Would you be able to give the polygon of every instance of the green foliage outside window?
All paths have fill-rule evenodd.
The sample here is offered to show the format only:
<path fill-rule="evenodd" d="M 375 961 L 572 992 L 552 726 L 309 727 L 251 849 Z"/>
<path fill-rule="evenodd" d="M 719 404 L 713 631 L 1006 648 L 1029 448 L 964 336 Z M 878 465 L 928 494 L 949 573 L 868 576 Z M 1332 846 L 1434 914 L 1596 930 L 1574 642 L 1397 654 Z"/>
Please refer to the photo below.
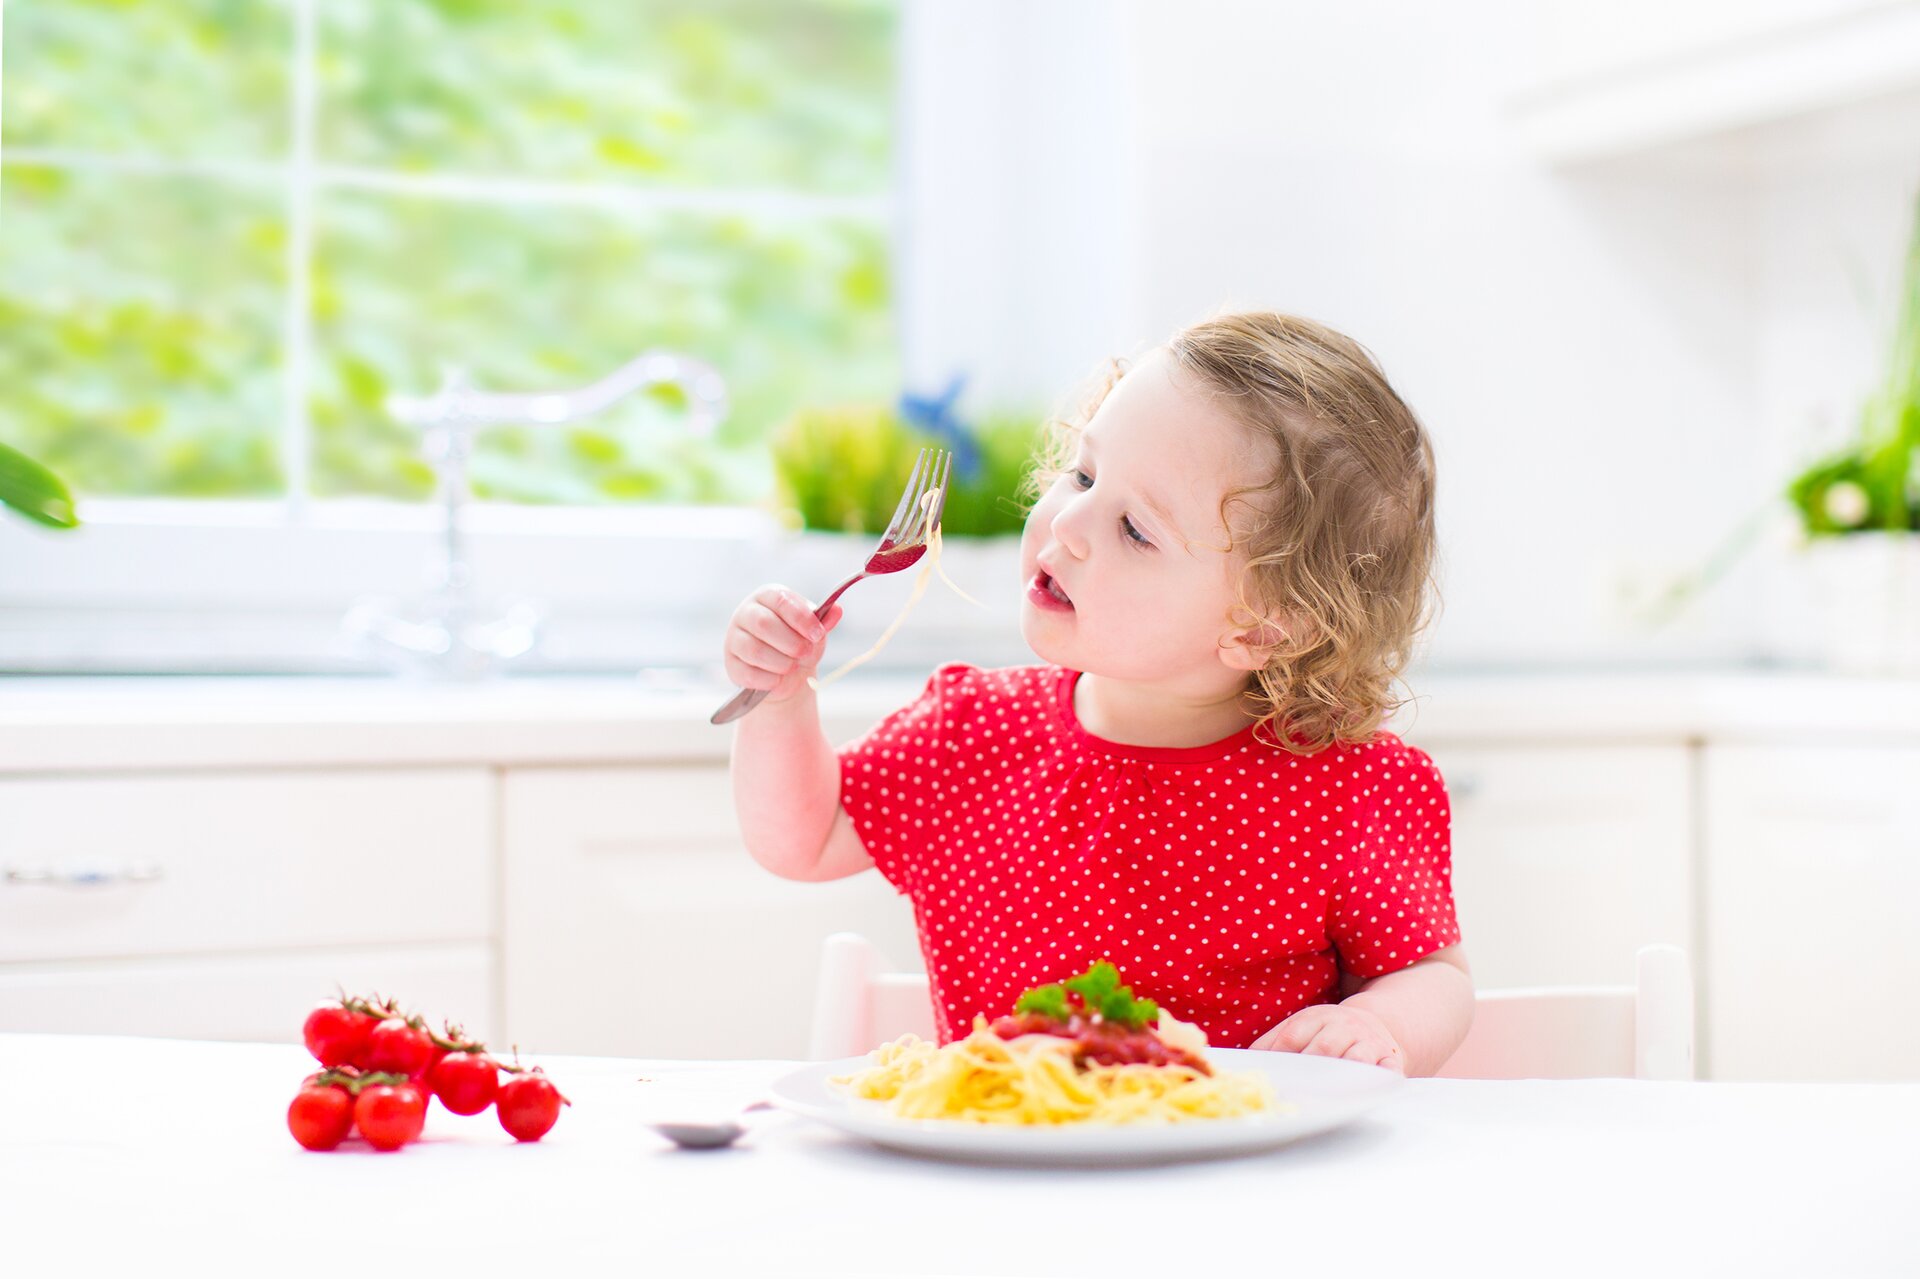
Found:
<path fill-rule="evenodd" d="M 213 184 L 177 175 L 132 174 L 9 165 L 0 181 L 0 415 L 16 443 L 65 475 L 81 493 L 194 497 L 269 497 L 283 488 L 279 443 L 283 386 L 281 315 L 284 305 L 284 214 L 275 192 L 256 184 Z"/>
<path fill-rule="evenodd" d="M 298 6 L 287 0 L 8 0 L 0 101 L 0 417 L 12 442 L 59 471 L 84 495 L 277 497 L 301 474 L 313 496 L 427 497 L 432 483 L 413 436 L 384 412 L 388 395 L 431 393 L 449 364 L 490 390 L 562 389 L 592 381 L 646 348 L 669 347 L 713 362 L 726 376 L 733 412 L 715 440 L 687 439 L 671 396 L 643 397 L 577 426 L 485 434 L 472 469 L 481 496 L 535 502 L 756 501 L 772 487 L 766 435 L 805 404 L 887 400 L 897 391 L 888 242 L 895 16 L 892 0 L 565 0 L 528 6 L 485 0 L 315 0 L 311 248 L 299 264 L 310 302 L 290 333 Z M 301 467 L 284 455 L 290 419 L 305 432 Z"/>

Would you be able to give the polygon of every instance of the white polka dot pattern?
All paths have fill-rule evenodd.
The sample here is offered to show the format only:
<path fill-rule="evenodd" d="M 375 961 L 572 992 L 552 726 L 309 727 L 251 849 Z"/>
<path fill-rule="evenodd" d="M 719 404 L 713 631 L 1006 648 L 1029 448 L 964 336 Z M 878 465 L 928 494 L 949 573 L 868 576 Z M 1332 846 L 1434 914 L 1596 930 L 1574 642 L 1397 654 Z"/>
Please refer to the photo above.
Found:
<path fill-rule="evenodd" d="M 1076 672 L 1045 665 L 986 670 L 955 663 L 936 670 L 920 697 L 841 750 L 842 803 L 880 872 L 913 903 L 943 1043 L 969 1027 L 975 1014 L 999 1016 L 1026 988 L 1079 973 L 1092 959 L 1110 959 L 1134 989 L 1202 1027 L 1216 1045 L 1242 1047 L 1302 1007 L 1334 999 L 1341 967 L 1364 978 L 1393 972 L 1459 939 L 1451 891 L 1449 809 L 1441 776 L 1425 753 L 1384 732 L 1368 743 L 1299 756 L 1256 738 L 1251 728 L 1208 746 L 1175 749 L 1121 745 L 1087 733 L 1071 709 Z"/>

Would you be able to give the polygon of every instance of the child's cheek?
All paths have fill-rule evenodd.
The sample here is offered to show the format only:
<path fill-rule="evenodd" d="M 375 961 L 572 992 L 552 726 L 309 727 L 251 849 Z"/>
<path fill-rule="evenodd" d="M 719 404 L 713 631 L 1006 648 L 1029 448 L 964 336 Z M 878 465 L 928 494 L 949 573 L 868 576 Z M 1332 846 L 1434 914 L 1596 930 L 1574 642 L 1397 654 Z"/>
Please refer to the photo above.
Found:
<path fill-rule="evenodd" d="M 1049 541 L 1051 524 L 1061 505 L 1060 485 L 1056 484 L 1046 491 L 1029 513 L 1022 532 L 1021 549 L 1023 579 L 1031 576 L 1037 569 L 1037 556 Z"/>

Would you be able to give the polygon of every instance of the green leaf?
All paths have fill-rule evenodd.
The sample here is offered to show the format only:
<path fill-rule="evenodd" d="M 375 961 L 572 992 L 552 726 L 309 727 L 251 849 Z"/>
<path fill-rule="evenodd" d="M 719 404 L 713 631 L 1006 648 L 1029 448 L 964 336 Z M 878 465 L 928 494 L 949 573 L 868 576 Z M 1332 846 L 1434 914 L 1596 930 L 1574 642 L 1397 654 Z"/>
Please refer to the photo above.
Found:
<path fill-rule="evenodd" d="M 1915 475 L 1920 466 L 1920 204 L 1917 200 L 1900 283 L 1895 328 L 1882 384 L 1863 404 L 1856 441 L 1841 452 L 1815 460 L 1789 482 L 1786 497 L 1799 513 L 1804 531 L 1811 537 L 1833 536 L 1863 530 L 1920 530 L 1920 484 Z M 1855 485 L 1867 499 L 1865 518 L 1845 525 L 1834 519 L 1826 501 L 1837 485 Z"/>
<path fill-rule="evenodd" d="M 0 503 L 12 508 L 25 517 L 48 527 L 73 528 L 79 524 L 71 495 L 61 479 L 34 459 L 0 443 Z"/>
<path fill-rule="evenodd" d="M 1015 1012 L 1022 1014 L 1030 1013 L 1037 1014 L 1062 1022 L 1067 1021 L 1071 1014 L 1064 987 L 1056 983 L 1032 989 L 1024 993 L 1015 1004 Z"/>
<path fill-rule="evenodd" d="M 1115 967 L 1109 962 L 1104 960 L 1093 963 L 1086 972 L 1064 983 L 1068 990 L 1080 995 L 1089 1009 L 1098 1010 L 1107 997 L 1120 987 L 1119 976 Z"/>
<path fill-rule="evenodd" d="M 1137 1029 L 1158 1018 L 1158 1008 L 1153 1000 L 1134 1000 L 1129 986 L 1121 984 L 1117 970 L 1111 963 L 1103 960 L 1093 963 L 1085 973 L 1064 983 L 1068 990 L 1080 995 L 1088 1012 L 1099 1016 L 1106 1021 Z"/>
<path fill-rule="evenodd" d="M 1036 1013 L 1063 1022 L 1079 1011 L 1134 1030 L 1158 1020 L 1158 1005 L 1152 999 L 1134 999 L 1128 986 L 1121 984 L 1117 970 L 1109 961 L 1095 961 L 1085 972 L 1064 982 L 1029 989 L 1015 1004 L 1015 1013 Z M 1069 994 L 1079 997 L 1081 1008 L 1075 1008 L 1069 999 Z"/>

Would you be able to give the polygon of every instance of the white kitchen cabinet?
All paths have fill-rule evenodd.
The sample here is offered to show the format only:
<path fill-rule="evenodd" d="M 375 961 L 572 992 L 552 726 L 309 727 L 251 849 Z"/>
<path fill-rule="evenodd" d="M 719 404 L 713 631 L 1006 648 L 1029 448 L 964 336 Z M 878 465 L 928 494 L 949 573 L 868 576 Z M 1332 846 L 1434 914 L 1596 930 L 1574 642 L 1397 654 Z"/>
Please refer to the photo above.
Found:
<path fill-rule="evenodd" d="M 1715 1079 L 1913 1079 L 1920 1074 L 1920 931 L 1915 925 L 1920 882 L 1920 746 L 1708 746 L 1705 752 L 1704 835 L 1708 1004 Z"/>
<path fill-rule="evenodd" d="M 1478 988 L 1573 984 L 1625 984 L 1634 978 L 1635 951 L 1644 944 L 1665 941 L 1693 951 L 1690 820 L 1692 763 L 1686 745 L 1475 747 L 1438 745 L 1428 747 L 1447 784 L 1453 812 L 1452 841 L 1455 897 L 1465 948 Z"/>
<path fill-rule="evenodd" d="M 366 948 L 212 958 L 133 959 L 83 965 L 8 965 L 0 968 L 0 1023 L 9 1031 L 130 1035 L 170 1038 L 298 1043 L 304 1018 L 314 1004 L 343 988 L 351 992 L 391 994 L 438 1025 L 443 1017 L 496 1044 L 494 948 L 482 943 L 408 948 Z"/>
<path fill-rule="evenodd" d="M 275 695 L 226 681 L 0 681 L 0 1029 L 290 1039 L 305 1007 L 341 985 L 393 994 L 434 1016 L 454 1017 L 502 1048 L 687 1057 L 802 1054 L 821 937 L 843 927 L 872 935 L 901 968 L 920 963 L 908 907 L 872 873 L 827 886 L 781 882 L 749 861 L 734 834 L 723 738 L 706 721 L 726 690 L 656 693 L 632 681 L 512 681 L 430 691 L 384 681 L 303 683 Z M 1454 800 L 1454 884 L 1473 973 L 1481 987 L 1629 981 L 1640 944 L 1676 941 L 1692 953 L 1704 1023 L 1697 1059 L 1711 1077 L 1920 1077 L 1916 942 L 1904 929 L 1916 899 L 1920 817 L 1903 790 L 1920 770 L 1920 682 L 1722 673 L 1699 677 L 1434 679 L 1403 733 L 1437 759 Z M 828 736 L 840 741 L 913 695 L 920 681 L 900 686 L 846 682 L 829 689 Z"/>
<path fill-rule="evenodd" d="M 471 1029 L 495 1021 L 492 976 L 496 890 L 492 773 L 483 767 L 74 776 L 0 779 L 0 1029 L 186 1035 L 231 1039 L 294 1034 L 307 1006 L 339 989 L 377 988 L 430 1015 L 467 1018 Z M 442 995 L 458 995 L 460 1012 L 435 1004 Z"/>
<path fill-rule="evenodd" d="M 821 941 L 835 930 L 859 931 L 874 940 L 898 967 L 919 966 L 911 909 L 874 871 L 822 885 L 785 881 L 760 868 L 745 852 L 735 826 L 726 764 L 508 770 L 503 787 L 505 1008 L 507 1038 L 526 1051 L 667 1058 L 804 1057 Z"/>
<path fill-rule="evenodd" d="M 1920 85 L 1920 5 L 1910 0 L 1714 0 L 1676 5 L 1669 0 L 1617 0 L 1605 5 L 1562 4 L 1537 6 L 1528 15 L 1536 36 L 1532 56 L 1521 59 L 1506 114 L 1530 149 L 1550 161 L 1586 161 L 1631 154 L 1668 144 L 1729 135 L 1748 127 L 1810 115 Z"/>

